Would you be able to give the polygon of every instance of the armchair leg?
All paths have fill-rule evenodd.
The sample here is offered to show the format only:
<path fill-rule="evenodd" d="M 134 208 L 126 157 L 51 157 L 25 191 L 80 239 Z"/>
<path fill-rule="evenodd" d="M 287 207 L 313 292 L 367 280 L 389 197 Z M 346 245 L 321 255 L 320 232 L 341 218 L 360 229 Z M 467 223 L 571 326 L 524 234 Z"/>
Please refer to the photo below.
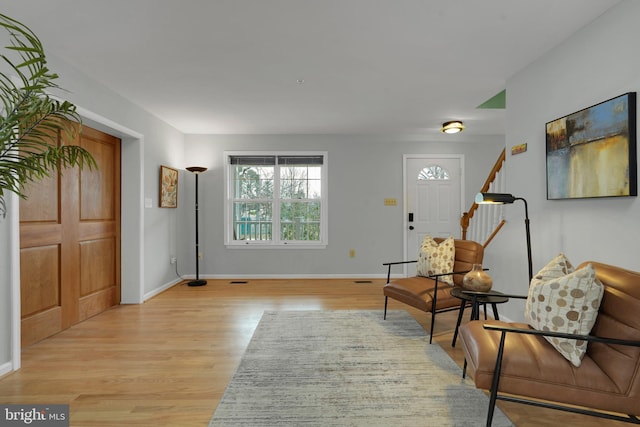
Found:
<path fill-rule="evenodd" d="M 436 313 L 435 310 L 435 305 L 432 306 L 431 317 L 430 333 L 429 338 L 429 344 L 431 344 L 434 330 L 435 318 Z"/>
<path fill-rule="evenodd" d="M 462 378 L 465 379 L 466 377 L 467 361 L 465 357 L 464 361 L 462 374 Z"/>
<path fill-rule="evenodd" d="M 501 337 L 496 362 L 490 395 L 490 399 L 486 423 L 486 427 L 491 427 L 496 403 L 502 362 L 505 342 L 506 337 L 506 333 L 504 330 L 501 334 Z"/>
<path fill-rule="evenodd" d="M 387 308 L 388 300 L 388 296 L 385 296 L 384 312 L 383 319 L 384 320 L 386 320 Z"/>

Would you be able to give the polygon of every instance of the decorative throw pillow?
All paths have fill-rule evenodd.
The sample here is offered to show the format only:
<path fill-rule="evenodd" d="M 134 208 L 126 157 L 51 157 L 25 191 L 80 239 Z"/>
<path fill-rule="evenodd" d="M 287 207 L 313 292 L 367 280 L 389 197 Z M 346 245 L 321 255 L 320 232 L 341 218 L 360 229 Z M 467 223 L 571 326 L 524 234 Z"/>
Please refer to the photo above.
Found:
<path fill-rule="evenodd" d="M 597 278 L 593 266 L 589 264 L 578 270 L 574 269 L 564 255 L 560 254 L 539 272 L 532 280 L 526 305 L 525 317 L 531 326 L 538 330 L 585 335 L 589 334 L 596 320 L 600 304 L 605 288 Z M 579 367 L 587 347 L 587 342 L 553 337 L 545 337 L 561 354 L 575 366 Z"/>
<path fill-rule="evenodd" d="M 454 238 L 451 236 L 443 241 L 439 244 L 428 234 L 423 240 L 418 257 L 417 268 L 417 276 L 427 276 L 446 273 L 453 272 L 455 253 L 455 247 Z M 452 286 L 453 284 L 453 275 L 446 275 L 437 279 Z"/>

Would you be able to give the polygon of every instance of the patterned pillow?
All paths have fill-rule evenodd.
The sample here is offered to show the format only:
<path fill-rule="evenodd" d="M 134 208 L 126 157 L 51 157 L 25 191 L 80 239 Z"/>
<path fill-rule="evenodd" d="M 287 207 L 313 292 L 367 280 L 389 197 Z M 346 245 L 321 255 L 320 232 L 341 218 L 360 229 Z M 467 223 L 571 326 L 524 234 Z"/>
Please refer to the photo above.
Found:
<path fill-rule="evenodd" d="M 597 278 L 593 266 L 589 264 L 578 270 L 574 270 L 570 263 L 562 253 L 539 272 L 532 280 L 526 305 L 525 317 L 533 328 L 539 330 L 585 335 L 589 334 L 596 320 L 600 304 L 605 288 Z M 561 338 L 545 337 L 561 354 L 575 366 L 579 367 L 587 348 L 587 342 Z"/>
<path fill-rule="evenodd" d="M 454 238 L 451 236 L 443 241 L 439 244 L 428 234 L 423 240 L 418 257 L 417 268 L 417 276 L 428 276 L 436 274 L 448 273 L 453 271 L 455 255 L 455 247 Z M 453 275 L 447 275 L 439 278 L 438 280 L 453 286 Z"/>

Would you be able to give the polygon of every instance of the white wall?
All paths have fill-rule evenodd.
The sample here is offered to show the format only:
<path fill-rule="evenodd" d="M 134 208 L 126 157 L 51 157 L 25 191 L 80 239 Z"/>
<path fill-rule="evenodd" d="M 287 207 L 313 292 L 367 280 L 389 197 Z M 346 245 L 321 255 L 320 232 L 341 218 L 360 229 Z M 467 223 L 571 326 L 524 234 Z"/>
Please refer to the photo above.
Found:
<path fill-rule="evenodd" d="M 514 156 L 507 155 L 506 167 L 509 192 L 527 199 L 531 224 L 534 274 L 562 250 L 575 265 L 586 260 L 593 260 L 620 266 L 636 271 L 640 270 L 640 262 L 636 249 L 640 235 L 637 224 L 640 217 L 640 201 L 637 197 L 546 201 L 545 123 L 627 92 L 640 90 L 640 58 L 637 54 L 637 42 L 640 38 L 640 2 L 629 0 L 623 2 L 577 33 L 570 39 L 527 67 L 507 82 L 507 153 L 511 146 L 524 142 L 528 143 L 528 152 Z M 491 267 L 496 289 L 505 289 L 512 293 L 526 293 L 528 288 L 524 225 L 524 212 L 521 203 L 505 207 L 505 213 L 509 222 L 504 230 L 490 246 L 485 258 Z M 505 315 L 514 320 L 523 319 L 523 303 L 511 303 L 500 309 Z"/>
<path fill-rule="evenodd" d="M 468 208 L 504 146 L 504 136 L 486 137 L 464 142 L 436 142 L 409 140 L 400 137 L 323 135 L 188 135 L 185 139 L 185 160 L 211 169 L 200 176 L 200 250 L 203 254 L 200 270 L 201 275 L 207 277 L 285 277 L 289 276 L 346 277 L 381 277 L 385 272 L 382 262 L 403 260 L 403 217 L 402 154 L 465 154 L 466 202 L 464 208 Z M 228 249 L 224 247 L 223 228 L 224 176 L 223 153 L 225 151 L 260 150 L 315 150 L 328 152 L 329 242 L 327 249 L 287 250 L 249 249 Z M 183 200 L 181 235 L 185 236 L 179 262 L 193 272 L 195 260 L 193 209 L 193 176 L 186 175 L 187 194 Z M 384 198 L 396 198 L 399 204 L 395 207 L 383 206 Z M 349 249 L 355 249 L 355 258 L 349 257 Z"/>
<path fill-rule="evenodd" d="M 175 129 L 96 82 L 83 75 L 53 56 L 48 55 L 49 68 L 61 76 L 58 84 L 69 91 L 65 97 L 78 106 L 87 124 L 123 138 L 122 153 L 122 294 L 124 303 L 138 303 L 177 281 L 173 267 L 169 263 L 170 254 L 177 252 L 178 209 L 158 209 L 159 168 L 161 164 L 176 167 L 183 167 L 183 135 Z M 11 319 L 17 317 L 11 306 L 11 279 L 10 258 L 18 249 L 11 241 L 10 219 L 0 220 L 0 374 L 18 366 L 18 361 L 11 358 L 12 340 Z M 153 209 L 143 209 L 145 196 L 153 199 Z"/>

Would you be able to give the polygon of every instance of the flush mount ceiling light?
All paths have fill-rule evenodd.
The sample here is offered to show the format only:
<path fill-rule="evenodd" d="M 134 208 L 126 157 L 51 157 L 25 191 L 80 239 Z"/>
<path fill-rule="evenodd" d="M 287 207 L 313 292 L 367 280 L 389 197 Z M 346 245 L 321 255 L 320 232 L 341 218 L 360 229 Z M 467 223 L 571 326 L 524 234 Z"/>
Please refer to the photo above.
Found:
<path fill-rule="evenodd" d="M 442 126 L 441 131 L 445 133 L 452 134 L 461 132 L 464 128 L 463 122 L 459 121 L 450 121 L 442 124 Z"/>

